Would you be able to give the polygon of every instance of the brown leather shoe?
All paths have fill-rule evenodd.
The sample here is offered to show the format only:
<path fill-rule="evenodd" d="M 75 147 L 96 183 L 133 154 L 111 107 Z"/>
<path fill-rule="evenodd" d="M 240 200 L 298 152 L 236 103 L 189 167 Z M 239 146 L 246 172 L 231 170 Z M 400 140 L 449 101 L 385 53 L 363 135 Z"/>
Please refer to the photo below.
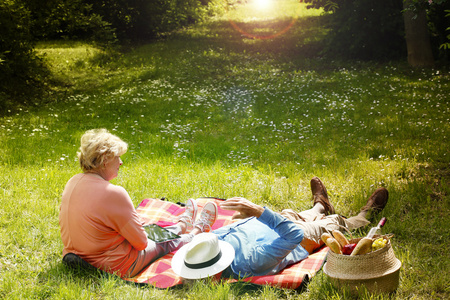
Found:
<path fill-rule="evenodd" d="M 328 198 L 327 190 L 322 182 L 318 177 L 314 177 L 313 179 L 312 177 L 310 184 L 313 197 L 313 204 L 319 203 L 322 204 L 325 209 L 325 214 L 327 215 L 336 213 L 335 212 L 334 208 L 331 204 Z"/>
<path fill-rule="evenodd" d="M 369 198 L 366 205 L 361 208 L 361 212 L 367 212 L 372 211 L 373 213 L 377 213 L 383 210 L 387 203 L 389 194 L 388 193 L 387 189 L 381 187 L 376 190 L 375 191 Z"/>

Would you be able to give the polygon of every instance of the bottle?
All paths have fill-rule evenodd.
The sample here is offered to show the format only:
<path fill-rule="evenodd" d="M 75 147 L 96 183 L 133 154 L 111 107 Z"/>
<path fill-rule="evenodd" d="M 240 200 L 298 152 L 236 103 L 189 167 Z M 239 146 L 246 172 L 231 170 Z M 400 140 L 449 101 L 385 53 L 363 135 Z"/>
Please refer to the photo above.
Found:
<path fill-rule="evenodd" d="M 372 227 L 369 232 L 367 236 L 368 238 L 372 238 L 373 236 L 377 234 L 377 235 L 381 234 L 381 229 L 385 224 L 387 220 L 384 216 L 379 222 L 377 226 L 378 227 Z"/>

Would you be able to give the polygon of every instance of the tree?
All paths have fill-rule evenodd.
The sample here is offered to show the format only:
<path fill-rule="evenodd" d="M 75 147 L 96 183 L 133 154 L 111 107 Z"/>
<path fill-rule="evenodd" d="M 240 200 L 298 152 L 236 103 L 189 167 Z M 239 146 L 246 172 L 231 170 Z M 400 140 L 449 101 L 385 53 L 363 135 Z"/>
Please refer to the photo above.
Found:
<path fill-rule="evenodd" d="M 398 59 L 406 55 L 406 47 L 404 41 L 404 27 L 402 15 L 402 0 L 334 0 L 335 2 L 328 0 L 305 0 L 310 2 L 310 7 L 324 7 L 325 11 L 330 11 L 332 12 L 328 17 L 330 21 L 329 26 L 331 30 L 328 34 L 326 50 L 327 54 L 348 59 L 377 60 L 389 60 Z"/>
<path fill-rule="evenodd" d="M 27 102 L 31 96 L 36 95 L 40 92 L 48 73 L 41 61 L 36 55 L 33 49 L 34 47 L 33 37 L 30 31 L 32 20 L 30 16 L 30 12 L 21 2 L 12 0 L 4 0 L 0 2 L 0 110 L 1 112 L 10 107 L 14 104 Z"/>
<path fill-rule="evenodd" d="M 398 13 L 388 17 L 390 20 L 401 16 L 403 25 L 402 33 L 404 41 L 408 63 L 412 66 L 419 67 L 434 66 L 434 60 L 433 53 L 438 57 L 445 60 L 446 53 L 442 54 L 442 50 L 446 50 L 447 41 L 442 41 L 442 37 L 446 36 L 445 32 L 446 28 L 442 29 L 442 26 L 435 26 L 439 21 L 434 19 L 443 18 L 432 9 L 442 10 L 450 1 L 446 0 L 395 0 L 386 3 L 386 5 L 392 6 L 399 2 Z M 340 33 L 340 38 L 344 38 L 344 32 L 347 28 L 354 36 L 356 33 L 360 40 L 354 39 L 355 43 L 359 43 L 363 40 L 372 38 L 373 32 L 367 31 L 367 26 L 361 26 L 354 21 L 359 17 L 365 19 L 370 17 L 368 11 L 360 10 L 358 11 L 357 7 L 363 7 L 370 3 L 370 1 L 364 0 L 299 0 L 309 3 L 309 7 L 318 8 L 322 7 L 327 11 L 333 12 L 333 14 L 342 17 L 331 17 L 336 21 L 332 29 L 333 34 Z M 433 42 L 430 38 L 430 26 L 433 27 Z M 440 37 L 441 44 L 436 45 L 436 36 Z M 390 22 L 389 26 L 398 26 L 397 22 Z M 387 29 L 380 24 L 380 30 Z M 438 52 L 441 45 L 441 53 Z"/>
<path fill-rule="evenodd" d="M 33 21 L 31 31 L 35 39 L 39 40 L 50 39 L 70 39 L 74 40 L 78 39 L 90 41 L 95 41 L 104 44 L 112 43 L 116 40 L 115 31 L 110 22 L 105 21 L 103 16 L 98 12 L 94 11 L 91 5 L 84 0 L 48 0 L 44 1 L 38 0 L 14 0 L 17 2 L 23 2 L 26 7 L 30 12 Z"/>
<path fill-rule="evenodd" d="M 429 67 L 434 66 L 434 59 L 432 51 L 427 21 L 426 9 L 423 3 L 419 3 L 415 0 L 403 0 L 404 10 L 405 37 L 407 48 L 407 59 L 409 64 L 414 67 Z"/>

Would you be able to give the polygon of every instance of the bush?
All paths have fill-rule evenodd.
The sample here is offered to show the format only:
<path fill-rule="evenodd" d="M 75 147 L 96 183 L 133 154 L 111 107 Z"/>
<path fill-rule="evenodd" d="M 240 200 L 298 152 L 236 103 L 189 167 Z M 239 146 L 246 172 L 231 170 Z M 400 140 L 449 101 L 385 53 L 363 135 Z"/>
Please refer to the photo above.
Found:
<path fill-rule="evenodd" d="M 430 7 L 428 11 L 428 15 L 431 41 L 433 52 L 434 57 L 438 60 L 445 64 L 450 61 L 450 1 L 446 1 L 441 3 L 433 3 Z"/>
<path fill-rule="evenodd" d="M 404 25 L 402 12 L 403 8 L 402 4 L 402 0 L 338 0 L 334 1 L 326 0 L 304 0 L 309 3 L 309 8 L 318 8 L 322 7 L 328 12 L 332 12 L 329 17 L 331 30 L 328 39 L 326 53 L 331 56 L 345 58 L 368 60 L 374 60 L 397 59 L 406 55 L 406 46 L 404 38 Z"/>
<path fill-rule="evenodd" d="M 404 25 L 402 11 L 403 8 L 401 0 L 344 0 L 339 2 L 339 7 L 332 16 L 333 30 L 330 36 L 328 47 L 328 52 L 341 57 L 366 60 L 374 60 L 397 59 L 406 56 L 406 46 L 404 38 Z"/>
<path fill-rule="evenodd" d="M 33 20 L 32 29 L 34 37 L 40 40 L 45 39 L 65 39 L 95 41 L 104 44 L 110 44 L 116 41 L 115 31 L 110 22 L 105 21 L 102 15 L 98 12 L 94 10 L 92 5 L 83 0 L 49 0 L 43 2 L 39 0 L 21 0 L 25 2 Z"/>
<path fill-rule="evenodd" d="M 119 40 L 123 41 L 130 40 L 134 41 L 139 40 L 147 40 L 196 22 L 203 19 L 208 13 L 216 7 L 223 4 L 218 0 L 155 0 L 151 1 L 145 0 L 116 0 L 112 1 L 104 0 L 84 0 L 91 6 L 93 11 L 100 15 L 116 29 Z"/>
<path fill-rule="evenodd" d="M 33 50 L 34 45 L 33 41 L 33 37 L 30 31 L 32 20 L 31 22 L 30 12 L 21 2 L 12 0 L 5 0 L 0 2 L 0 41 L 0 110 L 3 111 L 8 108 L 17 103 L 25 103 L 41 92 L 48 74 L 41 61 L 36 55 Z"/>

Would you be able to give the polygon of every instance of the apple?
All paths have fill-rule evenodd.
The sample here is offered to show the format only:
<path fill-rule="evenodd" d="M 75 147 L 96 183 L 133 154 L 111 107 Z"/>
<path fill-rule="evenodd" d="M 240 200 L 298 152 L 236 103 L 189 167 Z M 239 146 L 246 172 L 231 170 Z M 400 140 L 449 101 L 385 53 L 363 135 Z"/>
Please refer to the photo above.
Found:
<path fill-rule="evenodd" d="M 351 243 L 353 244 L 348 244 L 343 247 L 342 249 L 342 253 L 345 255 L 350 255 L 355 247 L 356 247 L 356 243 Z"/>

